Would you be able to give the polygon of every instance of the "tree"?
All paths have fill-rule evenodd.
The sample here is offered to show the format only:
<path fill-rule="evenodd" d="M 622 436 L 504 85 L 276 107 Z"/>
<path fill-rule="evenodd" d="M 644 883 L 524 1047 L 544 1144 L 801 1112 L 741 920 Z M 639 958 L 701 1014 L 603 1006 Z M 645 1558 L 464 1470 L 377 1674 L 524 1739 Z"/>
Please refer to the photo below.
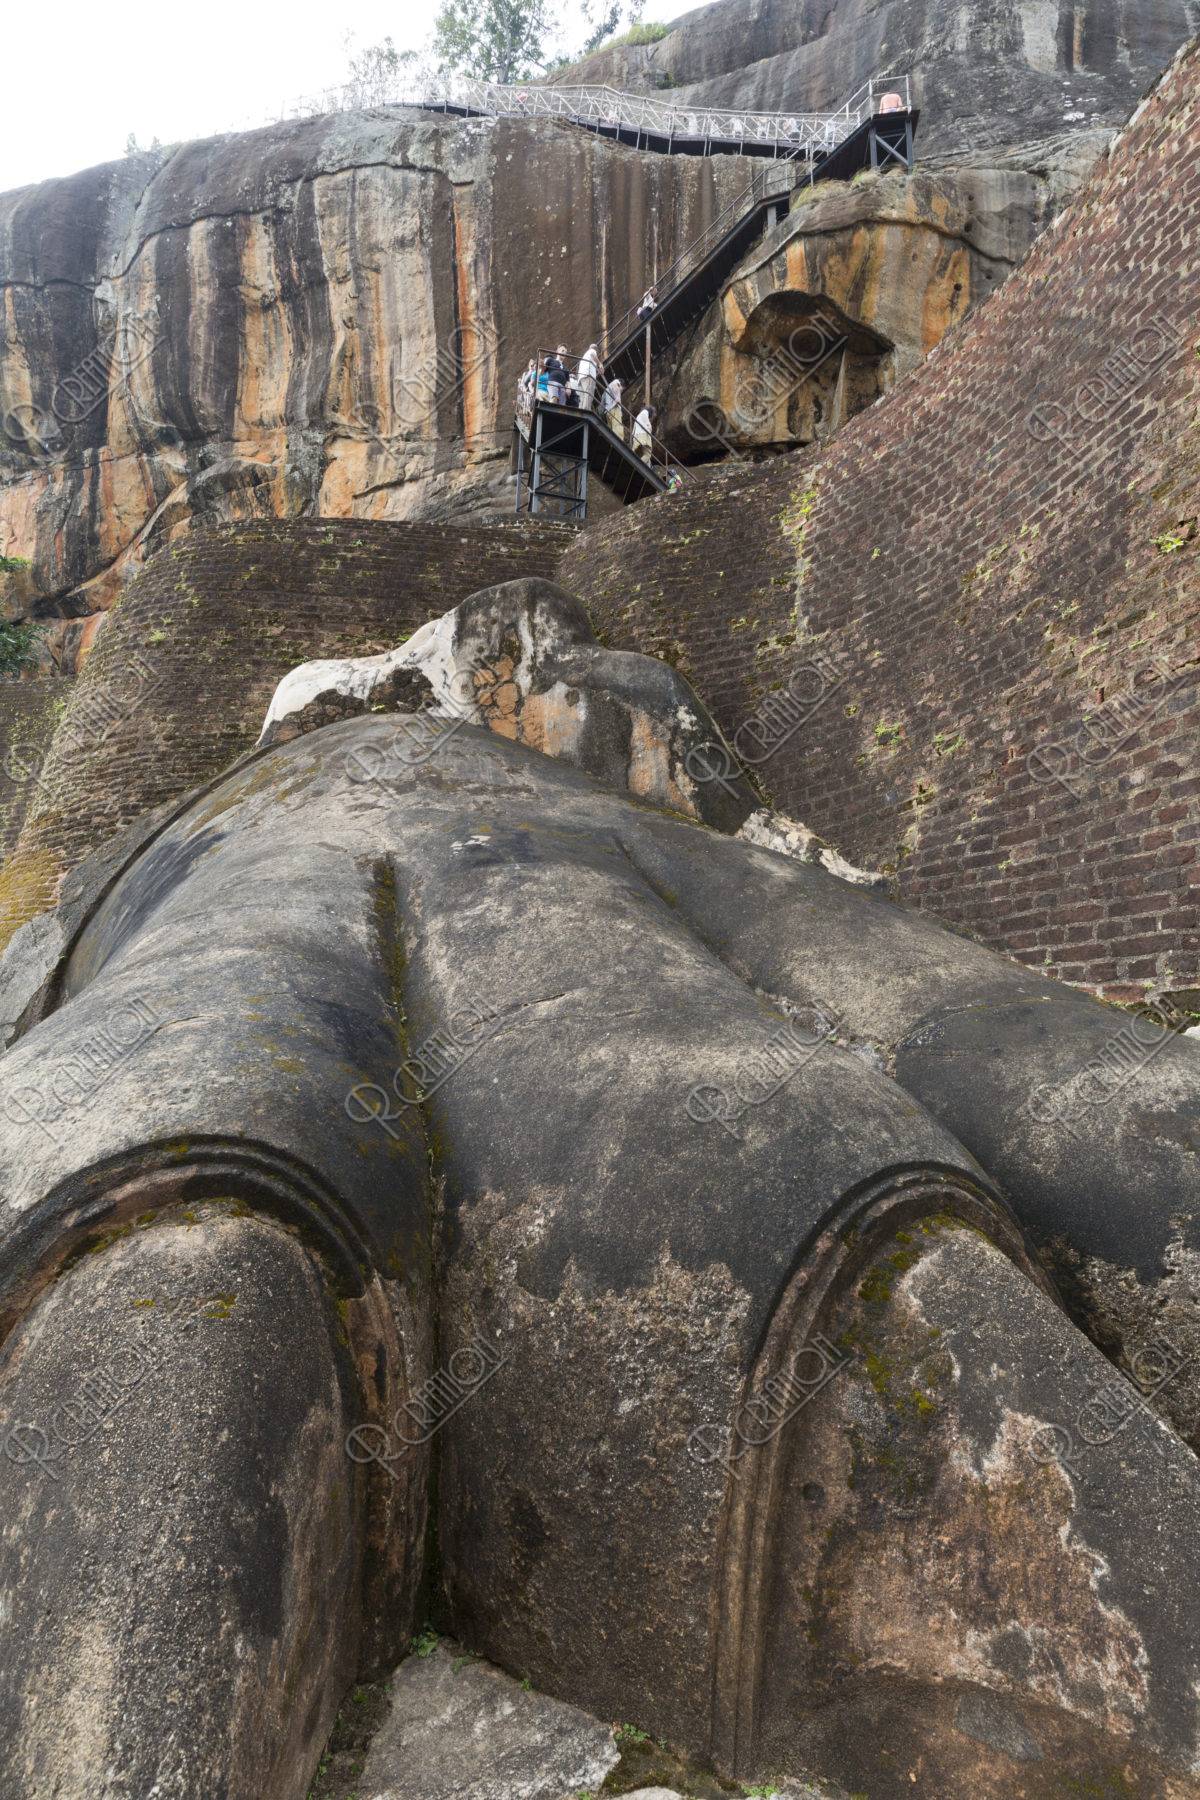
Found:
<path fill-rule="evenodd" d="M 632 4 L 625 4 L 623 0 L 583 0 L 582 10 L 585 20 L 591 29 L 580 54 L 588 54 L 598 48 L 616 33 L 624 18 L 630 26 L 640 21 L 644 8 L 644 0 L 632 0 Z"/>
<path fill-rule="evenodd" d="M 435 22 L 434 51 L 442 71 L 502 83 L 529 80 L 545 67 L 545 41 L 552 24 L 548 0 L 444 0 Z"/>
<path fill-rule="evenodd" d="M 344 40 L 348 60 L 342 105 L 345 110 L 362 110 L 386 104 L 394 95 L 401 66 L 408 59 L 398 52 L 391 37 L 385 37 L 382 43 L 364 47 L 361 51 L 355 51 L 353 34 L 348 33 Z"/>

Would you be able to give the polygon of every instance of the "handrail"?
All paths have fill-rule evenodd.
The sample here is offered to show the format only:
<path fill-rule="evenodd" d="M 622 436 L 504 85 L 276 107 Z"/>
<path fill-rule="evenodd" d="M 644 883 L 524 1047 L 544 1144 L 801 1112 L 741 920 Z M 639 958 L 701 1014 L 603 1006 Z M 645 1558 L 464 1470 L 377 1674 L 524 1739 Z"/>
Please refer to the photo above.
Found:
<path fill-rule="evenodd" d="M 787 180 L 781 180 L 777 166 L 771 165 L 760 174 L 757 170 L 745 188 L 714 218 L 695 241 L 686 247 L 670 266 L 649 285 L 653 290 L 662 290 L 655 311 L 660 311 L 670 298 L 707 258 L 713 247 L 742 219 L 758 207 L 789 193 L 795 185 L 795 167 L 799 155 L 798 151 L 784 161 Z M 634 333 L 633 322 L 641 302 L 636 302 L 605 332 L 601 345 L 602 354 L 610 355 Z"/>
<path fill-rule="evenodd" d="M 607 86 L 548 86 L 532 83 L 492 84 L 478 81 L 446 80 L 423 85 L 397 83 L 378 96 L 375 104 L 412 106 L 428 110 L 459 111 L 493 117 L 553 117 L 594 128 L 625 129 L 665 138 L 763 149 L 770 145 L 777 155 L 826 155 L 867 117 L 879 91 L 903 83 L 906 110 L 910 102 L 909 76 L 874 77 L 841 106 L 827 111 L 754 113 L 625 93 Z M 294 116 L 322 112 L 354 110 L 362 106 L 361 97 L 350 83 L 296 104 L 287 110 Z"/>
<path fill-rule="evenodd" d="M 675 477 L 681 486 L 686 478 L 684 467 L 655 433 L 651 432 L 648 463 L 661 478 Z M 516 407 L 517 419 L 528 428 L 532 415 L 536 390 L 527 390 L 519 381 Z M 622 415 L 624 433 L 615 433 L 633 454 L 632 428 L 636 423 L 636 415 L 622 402 L 617 402 L 615 409 Z M 584 358 L 548 350 L 538 351 L 536 359 L 538 373 L 542 370 L 547 359 L 553 357 L 568 368 L 578 369 Z M 565 403 L 579 410 L 591 412 L 603 424 L 607 416 L 598 403 L 603 387 L 598 373 L 593 406 L 585 409 L 577 397 Z M 549 401 L 543 396 L 543 403 L 554 405 L 559 403 Z"/>
<path fill-rule="evenodd" d="M 826 121 L 837 115 L 786 112 L 758 113 L 693 105 L 682 106 L 645 96 L 627 94 L 607 86 L 553 87 L 465 82 L 450 84 L 425 96 L 426 102 L 447 109 L 453 107 L 496 116 L 565 117 L 577 123 L 628 129 L 669 138 L 757 144 L 792 150 L 824 142 Z"/>
<path fill-rule="evenodd" d="M 794 189 L 796 164 L 809 151 L 802 145 L 779 163 L 774 162 L 755 172 L 748 184 L 650 286 L 661 291 L 655 311 L 659 311 L 706 259 L 714 245 L 732 229 L 738 218 Z M 831 150 L 866 118 L 874 117 L 878 99 L 903 84 L 904 111 L 911 111 L 911 82 L 909 76 L 873 76 L 848 99 L 836 115 L 811 115 L 828 121 L 831 117 L 847 121 L 847 128 L 840 133 L 829 133 Z M 635 302 L 604 334 L 600 349 L 606 357 L 632 336 L 640 302 Z"/>

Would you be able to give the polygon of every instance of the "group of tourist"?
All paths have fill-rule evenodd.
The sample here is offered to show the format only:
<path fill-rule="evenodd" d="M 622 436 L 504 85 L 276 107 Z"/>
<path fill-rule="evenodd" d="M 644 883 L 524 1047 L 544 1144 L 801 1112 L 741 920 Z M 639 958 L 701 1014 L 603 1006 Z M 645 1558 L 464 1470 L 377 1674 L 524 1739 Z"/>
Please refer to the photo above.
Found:
<path fill-rule="evenodd" d="M 625 441 L 627 413 L 623 403 L 623 383 L 616 375 L 608 379 L 596 344 L 592 343 L 577 361 L 570 357 L 564 344 L 543 359 L 539 368 L 537 358 L 532 358 L 520 380 L 521 394 L 530 403 L 535 394 L 553 404 L 572 406 L 597 413 L 602 423 L 621 441 Z M 650 460 L 656 409 L 645 404 L 632 420 L 630 447 L 643 460 Z"/>
<path fill-rule="evenodd" d="M 615 374 L 608 378 L 596 343 L 591 343 L 581 358 L 572 358 L 563 344 L 540 361 L 532 357 L 519 382 L 519 401 L 528 408 L 537 396 L 551 404 L 571 406 L 597 414 L 601 422 L 623 443 L 626 439 L 626 419 L 630 420 L 629 444 L 635 456 L 652 463 L 656 409 L 647 403 L 633 416 L 623 404 L 623 382 Z M 658 299 L 653 287 L 647 289 L 636 311 L 638 320 L 646 324 L 658 309 Z M 679 487 L 679 474 L 673 470 L 666 475 L 667 486 L 673 491 Z"/>

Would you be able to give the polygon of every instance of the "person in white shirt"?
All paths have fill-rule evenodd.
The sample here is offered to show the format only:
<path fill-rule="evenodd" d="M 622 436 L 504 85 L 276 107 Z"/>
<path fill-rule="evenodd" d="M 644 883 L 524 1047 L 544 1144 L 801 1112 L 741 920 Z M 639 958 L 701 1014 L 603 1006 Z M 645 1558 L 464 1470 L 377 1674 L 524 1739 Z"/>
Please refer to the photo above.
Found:
<path fill-rule="evenodd" d="M 579 405 L 585 410 L 591 410 L 594 404 L 596 385 L 600 370 L 600 364 L 597 345 L 593 343 L 589 346 L 579 364 L 578 375 Z"/>
<path fill-rule="evenodd" d="M 650 406 L 644 406 L 636 417 L 632 435 L 632 447 L 635 453 L 644 460 L 650 460 L 652 441 L 652 428 L 656 416 L 655 409 Z"/>
<path fill-rule="evenodd" d="M 616 436 L 623 439 L 624 433 L 623 415 L 621 406 L 622 386 L 620 379 L 614 376 L 606 385 L 601 396 L 600 405 L 600 413 L 602 420 Z"/>
<path fill-rule="evenodd" d="M 654 288 L 650 287 L 645 293 L 642 301 L 637 310 L 637 318 L 643 322 L 650 318 L 657 309 L 658 304 Z"/>

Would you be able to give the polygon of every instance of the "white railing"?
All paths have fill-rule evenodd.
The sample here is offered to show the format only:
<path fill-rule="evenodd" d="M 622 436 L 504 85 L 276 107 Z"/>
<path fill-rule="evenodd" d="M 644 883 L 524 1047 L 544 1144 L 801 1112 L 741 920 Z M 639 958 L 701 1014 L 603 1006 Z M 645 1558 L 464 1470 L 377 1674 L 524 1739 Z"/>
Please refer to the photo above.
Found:
<path fill-rule="evenodd" d="M 830 152 L 876 111 L 884 94 L 899 94 L 907 111 L 910 106 L 909 76 L 875 77 L 839 108 L 830 112 L 789 112 L 757 113 L 676 103 L 646 95 L 632 95 L 604 86 L 555 87 L 526 84 L 497 85 L 471 81 L 432 82 L 419 88 L 397 86 L 380 103 L 504 118 L 558 118 L 593 129 L 632 132 L 648 137 L 710 145 L 771 148 L 780 154 L 813 156 Z M 330 93 L 322 104 L 310 103 L 312 110 L 346 110 L 336 93 Z"/>

